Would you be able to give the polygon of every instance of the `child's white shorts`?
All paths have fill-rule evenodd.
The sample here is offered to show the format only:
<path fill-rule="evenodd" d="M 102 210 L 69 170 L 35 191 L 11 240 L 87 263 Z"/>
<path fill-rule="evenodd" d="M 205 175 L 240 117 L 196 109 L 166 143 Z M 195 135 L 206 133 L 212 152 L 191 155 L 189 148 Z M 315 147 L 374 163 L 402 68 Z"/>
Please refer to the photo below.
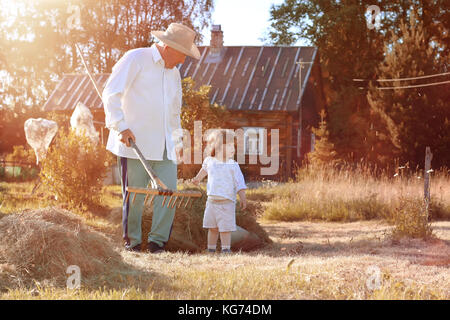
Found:
<path fill-rule="evenodd" d="M 206 206 L 203 221 L 203 228 L 218 228 L 220 232 L 229 232 L 236 231 L 235 203 L 231 200 L 227 201 L 216 201 L 211 199 L 207 199 Z"/>

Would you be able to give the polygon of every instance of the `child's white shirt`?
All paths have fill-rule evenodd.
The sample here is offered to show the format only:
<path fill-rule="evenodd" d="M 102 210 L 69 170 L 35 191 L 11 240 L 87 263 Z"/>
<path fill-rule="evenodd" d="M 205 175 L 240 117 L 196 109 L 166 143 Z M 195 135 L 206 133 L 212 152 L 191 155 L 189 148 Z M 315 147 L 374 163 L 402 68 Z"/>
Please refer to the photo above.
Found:
<path fill-rule="evenodd" d="M 247 189 L 243 175 L 237 162 L 231 159 L 225 162 L 222 162 L 213 157 L 208 157 L 203 160 L 202 168 L 208 173 L 207 190 L 207 195 L 213 198 L 223 198 L 231 200 L 235 202 L 237 192 L 243 189 Z"/>

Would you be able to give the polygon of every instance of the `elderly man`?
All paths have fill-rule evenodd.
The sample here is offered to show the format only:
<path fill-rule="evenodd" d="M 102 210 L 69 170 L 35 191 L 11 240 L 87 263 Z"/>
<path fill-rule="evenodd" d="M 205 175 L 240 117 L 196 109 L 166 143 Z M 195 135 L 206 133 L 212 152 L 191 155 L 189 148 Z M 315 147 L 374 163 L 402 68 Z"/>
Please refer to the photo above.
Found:
<path fill-rule="evenodd" d="M 161 44 L 155 44 L 148 48 L 139 48 L 128 51 L 113 68 L 104 90 L 102 99 L 104 104 L 106 125 L 110 130 L 107 149 L 117 156 L 121 176 L 123 199 L 123 234 L 126 249 L 132 251 L 141 251 L 141 224 L 144 205 L 144 195 L 138 195 L 133 203 L 127 200 L 126 186 L 147 187 L 150 178 L 129 144 L 129 139 L 133 140 L 141 150 L 145 158 L 161 180 L 171 189 L 176 189 L 177 175 L 177 163 L 181 159 L 180 138 L 180 118 L 182 93 L 180 72 L 175 66 L 184 62 L 186 55 L 199 59 L 200 53 L 194 43 L 195 32 L 182 24 L 172 23 L 166 31 L 153 31 L 152 35 L 161 41 Z M 154 201 L 151 231 L 148 236 L 148 251 L 152 253 L 161 252 L 169 238 L 175 212 L 174 208 L 162 207 L 162 196 L 157 196 Z"/>

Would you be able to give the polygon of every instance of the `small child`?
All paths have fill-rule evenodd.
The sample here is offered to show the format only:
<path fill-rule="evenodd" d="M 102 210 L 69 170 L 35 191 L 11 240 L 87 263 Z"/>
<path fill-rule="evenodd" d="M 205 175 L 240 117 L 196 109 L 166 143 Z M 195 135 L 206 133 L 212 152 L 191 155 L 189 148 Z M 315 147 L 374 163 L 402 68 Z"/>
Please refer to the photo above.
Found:
<path fill-rule="evenodd" d="M 243 210 L 247 207 L 245 191 L 246 187 L 243 175 L 238 164 L 233 158 L 235 152 L 234 141 L 234 137 L 227 137 L 227 131 L 223 129 L 217 129 L 207 139 L 207 147 L 212 150 L 211 156 L 205 158 L 201 169 L 195 177 L 191 180 L 194 184 L 198 185 L 203 178 L 208 174 L 207 191 L 207 200 L 203 222 L 203 227 L 208 229 L 208 252 L 215 252 L 219 234 L 221 239 L 222 253 L 231 253 L 231 232 L 236 230 L 236 221 L 235 210 L 236 194 L 239 194 L 241 209 Z"/>

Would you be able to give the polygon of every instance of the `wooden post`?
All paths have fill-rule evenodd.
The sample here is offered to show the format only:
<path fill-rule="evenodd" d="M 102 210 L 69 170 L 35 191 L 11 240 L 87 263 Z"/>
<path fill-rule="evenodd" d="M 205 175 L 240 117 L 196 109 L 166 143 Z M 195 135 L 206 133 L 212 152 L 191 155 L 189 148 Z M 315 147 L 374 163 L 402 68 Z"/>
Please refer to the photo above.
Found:
<path fill-rule="evenodd" d="M 427 221 L 428 219 L 430 201 L 430 179 L 431 165 L 431 161 L 433 156 L 430 150 L 430 147 L 426 147 L 425 163 L 424 176 L 424 194 L 425 208 L 427 216 Z"/>

